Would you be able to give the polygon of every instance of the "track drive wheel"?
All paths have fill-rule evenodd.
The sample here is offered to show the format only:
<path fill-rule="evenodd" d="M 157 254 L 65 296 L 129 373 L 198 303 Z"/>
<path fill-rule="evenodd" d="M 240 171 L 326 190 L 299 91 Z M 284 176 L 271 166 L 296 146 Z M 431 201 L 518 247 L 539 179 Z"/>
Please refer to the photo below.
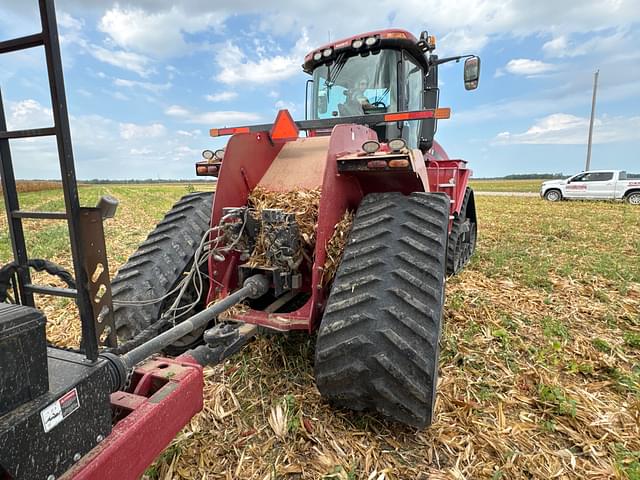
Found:
<path fill-rule="evenodd" d="M 176 203 L 135 252 L 119 270 L 112 282 L 112 292 L 115 322 L 119 339 L 128 340 L 141 331 L 157 321 L 161 315 L 175 300 L 175 295 L 171 295 L 162 301 L 145 305 L 118 304 L 118 302 L 146 301 L 163 297 L 173 290 L 185 272 L 191 268 L 195 252 L 203 236 L 209 228 L 213 197 L 211 192 L 200 192 L 184 196 Z M 177 354 L 187 349 L 200 339 L 185 337 L 168 349 L 166 353 Z M 187 305 L 198 300 L 198 293 L 193 289 L 187 291 L 182 304 Z M 184 318 L 196 312 L 192 310 L 181 312 Z M 205 290 L 200 296 L 207 295 Z"/>
<path fill-rule="evenodd" d="M 460 213 L 454 219 L 448 242 L 447 255 L 447 275 L 456 275 L 467 265 L 476 248 L 477 234 L 477 225 L 475 209 L 475 202 L 473 191 L 467 187 Z"/>
<path fill-rule="evenodd" d="M 438 193 L 414 193 L 408 196 L 397 193 L 377 193 L 365 196 L 358 208 L 326 307 L 317 338 L 315 365 L 317 386 L 322 395 L 338 406 L 359 410 L 374 410 L 395 421 L 421 428 L 432 422 L 437 380 L 439 343 L 443 305 L 449 204 L 448 196 Z"/>

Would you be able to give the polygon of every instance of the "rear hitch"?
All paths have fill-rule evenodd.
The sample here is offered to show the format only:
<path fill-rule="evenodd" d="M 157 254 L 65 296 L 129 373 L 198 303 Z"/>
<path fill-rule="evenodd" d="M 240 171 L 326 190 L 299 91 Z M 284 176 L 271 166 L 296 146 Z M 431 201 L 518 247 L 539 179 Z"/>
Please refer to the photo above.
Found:
<path fill-rule="evenodd" d="M 206 344 L 186 352 L 182 355 L 190 357 L 202 366 L 218 364 L 237 352 L 248 343 L 249 340 L 254 337 L 258 330 L 256 325 L 241 323 L 221 323 L 206 331 L 204 337 Z"/>
<path fill-rule="evenodd" d="M 238 303 L 248 298 L 257 299 L 269 291 L 269 280 L 263 275 L 255 275 L 245 280 L 241 288 L 202 311 L 128 352 L 119 356 L 107 353 L 100 356 L 108 361 L 113 392 L 124 388 L 127 375 L 122 372 L 129 372 L 139 363 L 162 350 L 184 336 L 203 327 L 220 314 Z M 227 329 L 220 330 L 221 334 L 217 335 L 215 326 L 208 337 L 214 341 L 214 348 L 204 345 L 205 351 L 201 346 L 189 352 L 198 351 L 194 354 L 210 365 L 216 359 L 222 359 L 235 352 L 254 335 L 257 327 L 242 324 L 235 332 Z M 220 343 L 216 344 L 216 337 L 220 338 Z M 202 364 L 197 358 L 193 358 Z"/>

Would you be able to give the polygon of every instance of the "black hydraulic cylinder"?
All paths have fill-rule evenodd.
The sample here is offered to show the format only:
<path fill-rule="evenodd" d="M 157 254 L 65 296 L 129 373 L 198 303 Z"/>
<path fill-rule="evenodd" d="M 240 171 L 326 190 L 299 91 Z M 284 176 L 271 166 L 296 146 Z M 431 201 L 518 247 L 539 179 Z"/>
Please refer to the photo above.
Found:
<path fill-rule="evenodd" d="M 207 325 L 216 316 L 240 302 L 248 298 L 257 298 L 265 294 L 269 288 L 269 283 L 265 275 L 254 275 L 244 282 L 243 287 L 206 309 L 202 311 L 120 357 L 127 370 L 154 354 L 159 352 L 179 339 L 192 332 Z"/>

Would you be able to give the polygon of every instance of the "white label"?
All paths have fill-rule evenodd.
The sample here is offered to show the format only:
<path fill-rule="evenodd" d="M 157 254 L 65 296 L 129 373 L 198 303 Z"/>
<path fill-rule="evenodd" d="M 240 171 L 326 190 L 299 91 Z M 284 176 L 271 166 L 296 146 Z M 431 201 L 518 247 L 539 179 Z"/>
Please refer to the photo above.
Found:
<path fill-rule="evenodd" d="M 80 407 L 77 389 L 74 388 L 62 397 L 42 410 L 40 413 L 43 426 L 45 433 L 49 432 Z"/>

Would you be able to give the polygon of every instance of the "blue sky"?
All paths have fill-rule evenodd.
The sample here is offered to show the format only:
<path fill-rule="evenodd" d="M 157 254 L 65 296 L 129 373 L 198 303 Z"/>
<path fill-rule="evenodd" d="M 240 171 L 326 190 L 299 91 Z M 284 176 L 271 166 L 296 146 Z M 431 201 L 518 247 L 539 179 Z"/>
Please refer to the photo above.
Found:
<path fill-rule="evenodd" d="M 306 52 L 324 43 L 368 30 L 391 27 L 405 28 L 416 34 L 425 29 L 437 36 L 440 56 L 475 53 L 482 57 L 482 77 L 478 91 L 464 91 L 460 64 L 441 67 L 441 105 L 453 108 L 452 119 L 440 122 L 437 138 L 452 157 L 468 159 L 477 178 L 527 172 L 577 172 L 584 167 L 593 72 L 600 68 L 600 83 L 592 162 L 592 168 L 619 168 L 640 173 L 640 10 L 636 0 L 559 1 L 497 0 L 391 0 L 364 2 L 299 2 L 280 0 L 265 3 L 243 0 L 185 0 L 133 0 L 125 3 L 102 0 L 57 0 L 57 8 L 78 178 L 191 178 L 202 149 L 223 147 L 226 140 L 207 137 L 209 128 L 271 121 L 279 108 L 289 108 L 295 119 L 304 118 L 305 74 L 299 69 Z M 49 126 L 51 116 L 43 53 L 35 50 L 0 56 L 0 81 L 10 128 Z M 57 178 L 55 148 L 50 139 L 12 141 L 17 173 L 20 178 Z M 0 39 L 37 32 L 36 0 L 1 0 L 0 5 Z"/>

